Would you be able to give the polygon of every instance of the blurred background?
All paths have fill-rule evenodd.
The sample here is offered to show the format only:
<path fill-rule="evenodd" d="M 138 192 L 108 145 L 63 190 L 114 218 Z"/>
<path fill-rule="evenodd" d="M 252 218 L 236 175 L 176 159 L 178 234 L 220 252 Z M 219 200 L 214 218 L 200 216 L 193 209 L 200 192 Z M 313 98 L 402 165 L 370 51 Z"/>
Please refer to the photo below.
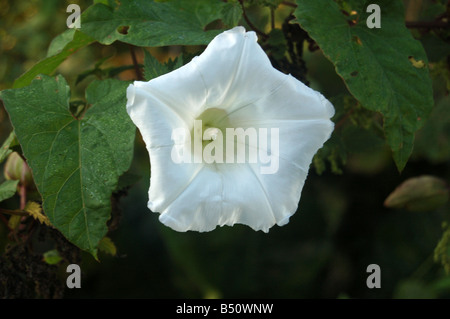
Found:
<path fill-rule="evenodd" d="M 306 46 L 303 56 L 306 68 L 306 81 L 332 101 L 337 111 L 335 122 L 339 124 L 323 151 L 327 154 L 315 159 L 304 188 L 297 212 L 286 226 L 272 228 L 268 234 L 253 231 L 245 226 L 223 227 L 208 233 L 177 233 L 158 222 L 158 216 L 147 209 L 150 168 L 148 156 L 138 132 L 136 140 L 135 155 L 130 172 L 140 177 L 118 204 L 120 219 L 119 227 L 109 234 L 117 249 L 116 256 L 100 253 L 98 262 L 84 252 L 81 257 L 82 288 L 63 291 L 65 298 L 372 298 L 450 298 L 450 276 L 445 272 L 442 260 L 435 257 L 435 250 L 445 230 L 443 226 L 450 216 L 449 203 L 420 211 L 384 207 L 384 202 L 391 192 L 405 180 L 423 175 L 433 175 L 448 183 L 450 179 L 450 108 L 449 85 L 450 43 L 448 30 L 430 30 L 412 29 L 413 34 L 421 40 L 428 54 L 434 87 L 435 107 L 425 127 L 418 132 L 413 156 L 401 174 L 397 171 L 389 150 L 374 126 L 363 126 L 361 118 L 379 122 L 378 114 L 361 112 L 355 120 L 345 117 L 347 103 L 353 103 L 342 80 L 320 50 L 310 51 Z M 66 30 L 67 4 L 78 3 L 83 12 L 92 1 L 35 0 L 25 1 L 0 0 L 0 90 L 11 88 L 14 80 L 45 56 L 52 38 Z M 84 90 L 93 77 L 76 82 L 80 70 L 92 70 L 99 60 L 106 58 L 102 68 L 133 64 L 128 45 L 116 43 L 110 46 L 92 44 L 69 57 L 56 71 L 66 78 L 71 87 L 73 99 L 84 95 Z M 404 1 L 407 21 L 430 21 L 444 13 L 448 1 Z M 270 30 L 270 10 L 255 5 L 248 8 L 249 18 L 263 30 Z M 381 289 L 368 289 L 366 267 L 377 263 L 381 269 Z M 178 55 L 181 49 L 177 47 L 147 48 L 161 62 Z M 0 110 L 0 144 L 6 139 L 12 128 L 2 104 Z M 275 12 L 278 27 L 292 8 L 282 4 Z M 8 242 L 6 226 L 0 222 L 0 253 Z M 117 76 L 123 80 L 134 80 L 135 74 L 131 69 Z M 18 197 L 14 197 L 1 205 L 17 206 Z M 143 63 L 143 50 L 136 48 L 138 62 Z M 65 267 L 60 267 L 58 276 L 65 282 Z M 201 47 L 187 48 L 192 52 L 201 51 Z M 445 246 L 450 257 L 450 245 Z"/>

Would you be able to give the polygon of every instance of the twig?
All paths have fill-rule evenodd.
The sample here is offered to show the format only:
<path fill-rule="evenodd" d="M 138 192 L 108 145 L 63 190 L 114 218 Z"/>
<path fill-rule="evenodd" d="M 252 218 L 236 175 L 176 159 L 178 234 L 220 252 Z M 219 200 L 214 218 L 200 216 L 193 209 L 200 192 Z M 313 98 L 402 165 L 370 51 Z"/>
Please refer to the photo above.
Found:
<path fill-rule="evenodd" d="M 25 169 L 23 169 L 21 175 L 21 182 L 19 187 L 20 203 L 20 210 L 24 210 L 26 205 L 27 197 L 27 192 L 25 184 L 24 186 L 25 180 Z M 26 162 L 25 165 L 27 165 Z"/>
<path fill-rule="evenodd" d="M 337 124 L 336 124 L 334 129 L 335 131 L 339 129 L 350 117 L 354 111 L 354 108 L 353 108 L 346 114 L 345 115 L 345 116 L 341 118 Z"/>
<path fill-rule="evenodd" d="M 0 213 L 2 213 L 10 215 L 27 216 L 30 214 L 22 210 L 12 210 L 0 208 Z"/>
<path fill-rule="evenodd" d="M 138 81 L 143 81 L 144 79 L 143 75 L 142 74 L 141 70 L 137 61 L 136 55 L 134 49 L 134 48 L 131 44 L 130 47 L 130 51 L 134 67 L 136 75 Z"/>
<path fill-rule="evenodd" d="M 240 5 L 241 5 L 243 16 L 245 20 L 249 27 L 265 40 L 267 40 L 269 36 L 255 26 L 249 19 L 246 13 L 246 11 L 244 5 L 244 0 L 239 0 Z"/>
<path fill-rule="evenodd" d="M 450 26 L 450 24 L 448 22 L 440 21 L 406 21 L 405 24 L 407 28 L 423 28 L 427 29 L 438 28 L 449 28 Z"/>
<path fill-rule="evenodd" d="M 3 223 L 7 226 L 8 226 L 9 229 L 8 222 L 8 221 L 1 213 L 0 215 L 0 221 L 1 219 Z"/>
<path fill-rule="evenodd" d="M 293 3 L 286 1 L 282 1 L 281 4 L 295 8 L 298 6 L 294 3 Z"/>
<path fill-rule="evenodd" d="M 32 244 L 31 239 L 34 232 L 36 228 L 36 221 L 34 218 L 28 228 L 27 235 L 24 237 L 23 242 L 23 243 L 27 244 L 30 249 L 32 249 Z"/>
<path fill-rule="evenodd" d="M 272 30 L 275 29 L 275 10 L 272 6 L 270 9 L 271 17 L 271 28 Z"/>

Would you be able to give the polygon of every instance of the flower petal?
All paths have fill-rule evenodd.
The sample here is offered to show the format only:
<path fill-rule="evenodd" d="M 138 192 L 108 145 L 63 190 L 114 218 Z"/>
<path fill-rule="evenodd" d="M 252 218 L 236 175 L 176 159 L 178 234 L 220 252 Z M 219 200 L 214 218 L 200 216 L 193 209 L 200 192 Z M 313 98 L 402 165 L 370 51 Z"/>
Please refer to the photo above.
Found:
<path fill-rule="evenodd" d="M 313 90 L 291 76 L 287 76 L 286 82 L 271 94 L 253 102 L 228 114 L 229 121 L 238 127 L 267 128 L 268 132 L 273 128 L 279 129 L 279 155 L 303 170 L 307 171 L 314 155 L 330 136 L 335 125 L 330 119 L 334 114 L 334 109 L 331 103 L 318 92 Z"/>
<path fill-rule="evenodd" d="M 198 111 L 206 101 L 206 91 L 201 77 L 194 64 L 187 64 L 182 67 L 174 71 L 156 78 L 148 82 L 136 81 L 127 88 L 127 110 L 131 118 L 140 131 L 146 143 L 150 148 L 168 145 L 172 145 L 171 134 L 173 128 L 189 128 Z"/>
<path fill-rule="evenodd" d="M 257 35 L 253 32 L 245 32 L 244 27 L 235 27 L 216 36 L 201 55 L 191 60 L 196 66 L 202 77 L 206 86 L 208 94 L 206 104 L 207 107 L 226 107 L 231 112 L 235 109 L 260 98 L 262 93 L 267 94 L 281 85 L 285 79 L 286 75 L 273 68 L 267 56 L 257 42 Z"/>
<path fill-rule="evenodd" d="M 163 212 L 175 202 L 179 200 L 179 196 L 185 192 L 189 188 L 190 188 L 193 181 L 204 166 L 204 164 L 190 163 L 191 164 L 175 163 L 171 158 L 172 147 L 164 147 L 149 150 L 151 162 L 151 174 L 148 207 L 154 212 Z M 190 199 L 184 205 L 190 205 Z"/>
<path fill-rule="evenodd" d="M 256 230 L 268 231 L 277 221 L 265 191 L 259 183 L 254 171 L 246 164 L 219 164 L 213 168 L 207 164 L 197 172 L 187 188 L 160 214 L 160 221 L 166 225 L 178 231 L 192 230 L 201 232 L 214 230 L 217 226 L 240 224 L 245 224 Z"/>
<path fill-rule="evenodd" d="M 290 75 L 284 75 L 285 78 L 282 84 L 268 94 L 228 113 L 229 120 L 238 125 L 255 125 L 262 122 L 285 120 L 306 120 L 322 119 L 327 121 L 334 116 L 334 108 L 330 102 L 320 93 L 308 87 Z"/>

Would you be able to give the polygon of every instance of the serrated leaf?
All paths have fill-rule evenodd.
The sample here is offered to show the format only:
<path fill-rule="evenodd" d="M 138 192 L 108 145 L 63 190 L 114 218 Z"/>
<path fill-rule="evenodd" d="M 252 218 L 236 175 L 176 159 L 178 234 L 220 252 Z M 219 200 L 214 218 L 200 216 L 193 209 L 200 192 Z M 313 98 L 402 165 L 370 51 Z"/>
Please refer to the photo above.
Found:
<path fill-rule="evenodd" d="M 169 58 L 169 59 L 164 65 L 167 67 L 170 72 L 183 66 L 184 55 L 183 54 L 181 55 L 174 58 L 175 59 Z"/>
<path fill-rule="evenodd" d="M 19 180 L 8 180 L 0 184 L 0 202 L 7 199 L 11 198 L 16 193 L 18 182 L 19 184 Z"/>
<path fill-rule="evenodd" d="M 331 0 L 297 0 L 297 8 L 294 13 L 299 23 L 317 43 L 336 68 L 337 73 L 342 77 L 353 96 L 358 99 L 365 108 L 382 113 L 384 117 L 384 129 L 387 142 L 393 153 L 393 157 L 399 170 L 403 169 L 413 149 L 414 135 L 428 117 L 433 105 L 433 96 L 425 52 L 420 42 L 414 39 L 404 23 L 404 10 L 401 1 L 382 0 L 352 1 L 350 13 L 343 13 L 337 3 Z M 365 23 L 370 14 L 365 10 L 369 4 L 378 4 L 381 9 L 381 28 L 369 29 Z M 411 62 L 411 58 L 419 62 L 420 69 Z"/>
<path fill-rule="evenodd" d="M 170 71 L 167 65 L 161 63 L 146 50 L 144 50 L 144 76 L 147 81 L 148 81 L 159 76 L 167 73 Z"/>
<path fill-rule="evenodd" d="M 21 88 L 30 84 L 31 82 L 37 75 L 42 74 L 50 75 L 65 59 L 74 53 L 81 48 L 95 41 L 89 36 L 78 31 L 73 32 L 73 39 L 67 43 L 67 38 L 61 40 L 61 42 L 51 49 L 50 53 L 55 53 L 55 54 L 44 59 L 35 64 L 32 68 L 18 78 L 14 83 L 13 88 Z M 60 49 L 59 45 L 64 42 L 64 47 Z M 70 37 L 70 33 L 65 35 Z"/>
<path fill-rule="evenodd" d="M 117 40 L 139 46 L 151 47 L 173 45 L 199 45 L 209 43 L 221 30 L 211 30 L 205 31 L 205 27 L 210 23 L 223 17 L 223 12 L 227 13 L 226 17 L 227 23 L 236 21 L 235 12 L 231 19 L 225 9 L 229 7 L 231 11 L 235 5 L 218 0 L 175 0 L 164 2 L 157 2 L 150 0 L 123 0 L 116 2 L 114 7 L 108 6 L 101 3 L 97 3 L 88 8 L 81 16 L 81 31 L 107 46 Z"/>
<path fill-rule="evenodd" d="M 110 216 L 111 208 L 110 198 L 117 185 L 119 176 L 129 168 L 133 154 L 133 144 L 135 133 L 135 127 L 126 112 L 126 88 L 128 83 L 116 80 L 93 81 L 86 91 L 86 99 L 90 107 L 81 119 L 74 118 L 69 110 L 70 89 L 62 75 L 55 78 L 41 75 L 27 87 L 3 91 L 1 95 L 28 163 L 32 170 L 36 185 L 43 198 L 43 209 L 54 227 L 60 230 L 72 243 L 96 256 L 98 243 L 107 231 L 106 223 Z"/>

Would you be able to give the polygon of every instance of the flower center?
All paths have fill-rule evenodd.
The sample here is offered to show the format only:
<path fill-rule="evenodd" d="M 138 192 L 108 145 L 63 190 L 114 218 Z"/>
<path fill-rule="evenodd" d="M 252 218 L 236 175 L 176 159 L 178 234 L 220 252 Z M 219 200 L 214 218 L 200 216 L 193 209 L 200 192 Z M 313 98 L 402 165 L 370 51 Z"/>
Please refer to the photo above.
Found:
<path fill-rule="evenodd" d="M 192 142 L 194 142 L 194 136 L 201 139 L 203 147 L 219 138 L 225 137 L 226 129 L 232 126 L 228 118 L 228 114 L 225 110 L 217 108 L 208 108 L 196 118 L 196 121 L 201 121 L 201 127 L 195 124 L 191 132 Z"/>
<path fill-rule="evenodd" d="M 231 123 L 229 115 L 225 110 L 216 108 L 211 108 L 206 110 L 194 119 L 189 133 L 183 128 L 172 131 L 172 138 L 175 142 L 171 152 L 172 160 L 176 163 L 192 163 L 199 163 L 214 164 L 210 167 L 219 171 L 222 166 L 217 166 L 216 164 L 231 163 L 253 163 L 270 164 L 267 166 L 260 166 L 261 174 L 273 174 L 278 170 L 279 138 L 279 128 L 270 128 L 270 134 L 268 128 L 262 127 L 258 128 L 252 127 L 233 127 L 236 123 Z"/>
<path fill-rule="evenodd" d="M 220 135 L 221 131 L 217 128 L 207 128 L 204 132 L 203 137 L 203 141 L 207 141 L 216 140 Z"/>
<path fill-rule="evenodd" d="M 223 162 L 223 157 L 226 151 L 225 149 L 224 140 L 226 137 L 226 129 L 232 127 L 228 117 L 228 113 L 224 110 L 219 108 L 208 108 L 195 119 L 194 124 L 191 130 L 191 145 L 193 146 L 194 156 L 198 160 L 206 154 L 213 157 L 210 160 L 202 158 L 207 162 L 216 160 L 219 162 Z"/>

